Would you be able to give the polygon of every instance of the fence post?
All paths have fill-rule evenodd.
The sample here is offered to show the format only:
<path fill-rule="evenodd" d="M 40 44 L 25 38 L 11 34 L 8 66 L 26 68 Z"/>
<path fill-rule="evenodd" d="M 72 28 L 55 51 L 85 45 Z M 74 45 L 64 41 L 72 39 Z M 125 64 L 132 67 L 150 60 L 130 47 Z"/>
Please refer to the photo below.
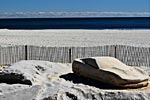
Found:
<path fill-rule="evenodd" d="M 117 57 L 117 45 L 115 45 L 115 50 L 114 55 L 116 59 Z"/>
<path fill-rule="evenodd" d="M 71 63 L 71 48 L 69 48 L 69 63 Z"/>
<path fill-rule="evenodd" d="M 25 60 L 28 60 L 28 58 L 27 55 L 28 57 L 27 52 L 27 45 L 25 45 Z"/>
<path fill-rule="evenodd" d="M 150 46 L 149 48 L 149 58 L 148 56 L 149 61 L 149 65 L 148 65 L 150 68 Z"/>

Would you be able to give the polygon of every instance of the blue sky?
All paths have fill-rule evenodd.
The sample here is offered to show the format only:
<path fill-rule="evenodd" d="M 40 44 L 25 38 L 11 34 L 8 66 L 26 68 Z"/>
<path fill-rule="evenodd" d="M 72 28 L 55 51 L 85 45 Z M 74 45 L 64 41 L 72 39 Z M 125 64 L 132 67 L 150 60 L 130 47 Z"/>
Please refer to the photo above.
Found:
<path fill-rule="evenodd" d="M 106 12 L 104 11 L 109 12 L 150 12 L 150 0 L 0 0 L 0 12 Z"/>

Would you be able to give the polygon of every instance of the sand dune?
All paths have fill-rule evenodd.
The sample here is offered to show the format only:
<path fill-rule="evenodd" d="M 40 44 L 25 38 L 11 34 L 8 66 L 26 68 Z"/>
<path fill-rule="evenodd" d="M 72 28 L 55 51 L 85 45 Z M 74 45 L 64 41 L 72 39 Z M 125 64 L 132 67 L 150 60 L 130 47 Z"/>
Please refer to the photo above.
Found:
<path fill-rule="evenodd" d="M 76 76 L 78 75 L 73 74 L 71 69 L 71 65 L 69 64 L 54 63 L 46 61 L 41 61 L 30 60 L 26 61 L 21 61 L 14 64 L 6 69 L 2 72 L 0 72 L 0 77 L 1 82 L 6 82 L 0 84 L 0 100 L 150 100 L 150 86 L 145 87 L 136 89 L 122 89 L 106 84 L 92 80 L 81 77 Z M 148 68 L 146 71 L 150 71 Z"/>
<path fill-rule="evenodd" d="M 66 30 L 64 29 L 54 30 L 14 30 L 1 29 L 0 32 L 0 45 L 28 45 L 47 46 L 60 46 L 58 47 L 67 46 L 90 46 L 109 45 L 123 45 L 142 46 L 150 46 L 150 30 L 78 30 Z"/>

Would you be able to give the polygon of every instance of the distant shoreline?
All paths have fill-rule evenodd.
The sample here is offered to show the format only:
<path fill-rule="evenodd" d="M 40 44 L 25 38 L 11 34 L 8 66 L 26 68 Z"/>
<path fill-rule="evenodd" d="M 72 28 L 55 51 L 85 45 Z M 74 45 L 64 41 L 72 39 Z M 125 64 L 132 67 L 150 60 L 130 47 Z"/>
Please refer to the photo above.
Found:
<path fill-rule="evenodd" d="M 150 18 L 150 17 L 145 16 L 147 17 L 141 17 L 137 16 L 137 17 L 130 16 L 126 17 L 122 16 L 116 17 L 117 16 L 113 17 L 113 16 L 108 17 L 110 16 L 102 17 L 94 17 L 88 16 L 90 17 L 86 17 L 82 16 L 84 17 L 80 16 L 82 17 L 9 17 L 3 18 L 5 17 L 1 18 L 0 16 L 0 19 L 75 19 L 73 18 L 82 19 L 89 19 L 93 18 L 91 19 L 95 18 L 98 19 L 96 18 L 100 19 L 98 18 L 103 19 L 107 19 L 114 18 L 115 19 L 122 18 L 120 19 L 125 18 L 132 18 L 130 19 L 135 18 Z"/>

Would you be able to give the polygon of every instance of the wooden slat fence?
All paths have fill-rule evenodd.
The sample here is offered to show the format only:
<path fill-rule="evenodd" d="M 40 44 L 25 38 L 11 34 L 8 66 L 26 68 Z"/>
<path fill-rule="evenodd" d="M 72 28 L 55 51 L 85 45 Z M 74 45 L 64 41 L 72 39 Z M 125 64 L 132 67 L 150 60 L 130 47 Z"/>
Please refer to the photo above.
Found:
<path fill-rule="evenodd" d="M 0 46 L 0 65 L 11 64 L 21 60 L 41 60 L 55 62 L 67 63 L 71 63 L 74 59 L 79 58 L 89 57 L 102 56 L 108 56 L 115 57 L 123 62 L 128 65 L 137 66 L 150 66 L 150 48 L 146 47 L 137 47 L 118 45 L 109 45 L 105 46 L 89 47 L 48 47 L 30 46 L 12 46 L 4 47 Z"/>
<path fill-rule="evenodd" d="M 69 62 L 69 47 L 45 47 L 31 46 L 27 46 L 27 59 L 30 60 L 42 60 L 54 62 L 60 62 L 65 63 Z"/>
<path fill-rule="evenodd" d="M 135 66 L 150 66 L 150 48 L 142 47 L 135 47 L 129 46 L 117 45 L 116 50 L 116 58 L 120 60 L 126 64 L 128 65 Z"/>
<path fill-rule="evenodd" d="M 115 45 L 107 45 L 109 46 L 104 46 L 90 47 L 73 47 L 71 48 L 72 52 L 71 56 L 72 54 L 71 58 L 72 57 L 71 59 L 72 61 L 77 58 L 91 57 L 102 56 L 108 56 L 115 57 Z"/>
<path fill-rule="evenodd" d="M 1 47 L 0 45 L 0 65 L 2 65 L 11 64 L 21 60 L 24 60 L 25 58 L 25 46 L 15 46 Z"/>

